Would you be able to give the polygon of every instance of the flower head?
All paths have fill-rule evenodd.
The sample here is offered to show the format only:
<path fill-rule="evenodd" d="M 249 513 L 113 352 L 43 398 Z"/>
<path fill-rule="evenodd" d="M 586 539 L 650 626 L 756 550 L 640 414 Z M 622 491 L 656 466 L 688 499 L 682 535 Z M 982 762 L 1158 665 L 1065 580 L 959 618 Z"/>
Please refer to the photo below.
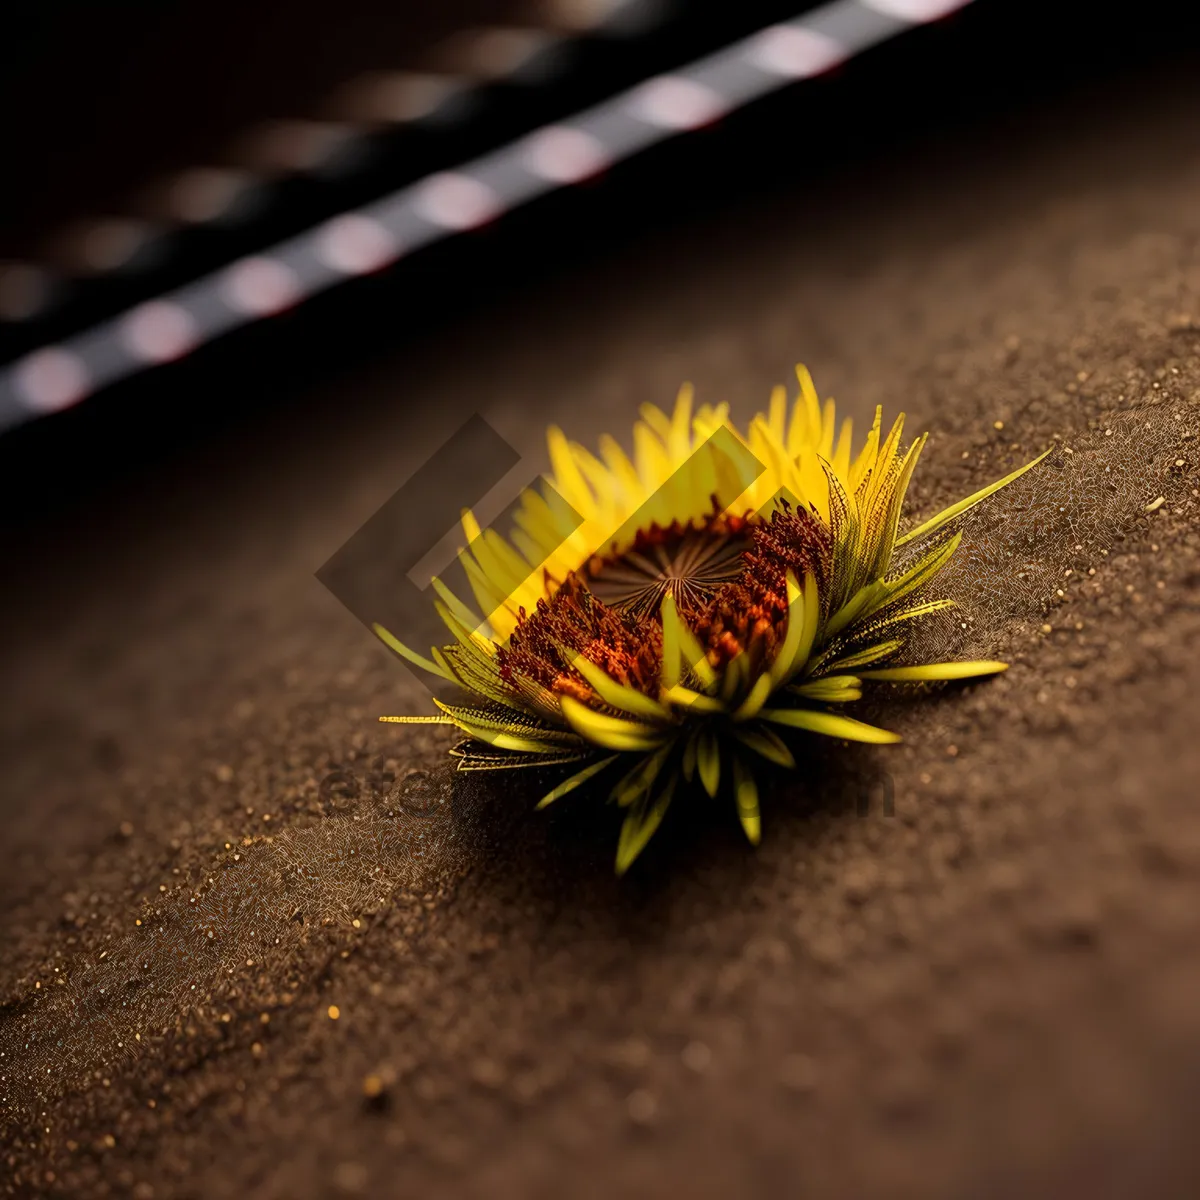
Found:
<path fill-rule="evenodd" d="M 795 731 L 864 743 L 895 743 L 898 735 L 845 715 L 867 681 L 916 682 L 985 676 L 1007 667 L 994 661 L 912 663 L 903 653 L 914 624 L 954 602 L 930 595 L 930 586 L 958 546 L 955 519 L 1035 465 L 1040 458 L 901 534 L 903 502 L 927 435 L 902 447 L 903 413 L 884 435 L 881 409 L 856 455 L 849 418 L 836 425 L 833 401 L 820 402 L 807 371 L 800 367 L 800 394 L 790 409 L 781 387 L 743 435 L 729 421 L 726 406 L 693 408 L 690 389 L 684 388 L 671 415 L 646 405 L 634 429 L 632 458 L 609 436 L 600 440 L 597 455 L 550 429 L 551 476 L 522 495 L 509 539 L 481 529 L 469 512 L 462 521 L 469 547 L 461 555 L 481 616 L 436 579 L 437 608 L 455 640 L 424 659 L 378 626 L 379 636 L 403 656 L 463 689 L 462 704 L 438 703 L 438 717 L 382 719 L 448 722 L 467 735 L 453 750 L 463 770 L 572 764 L 576 771 L 541 799 L 543 807 L 602 773 L 612 778 L 610 797 L 625 810 L 615 865 L 622 874 L 646 845 L 682 786 L 729 791 L 748 839 L 757 844 L 761 829 L 756 763 L 793 767 L 804 748 Z"/>

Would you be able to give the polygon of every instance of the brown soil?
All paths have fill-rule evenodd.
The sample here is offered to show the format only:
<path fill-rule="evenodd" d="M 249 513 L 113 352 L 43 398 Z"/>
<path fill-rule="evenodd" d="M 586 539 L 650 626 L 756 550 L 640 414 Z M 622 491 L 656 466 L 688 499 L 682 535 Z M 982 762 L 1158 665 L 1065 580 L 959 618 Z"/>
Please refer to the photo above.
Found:
<path fill-rule="evenodd" d="M 1059 546 L 1063 597 L 1011 605 L 991 627 L 994 650 L 1015 663 L 1008 675 L 891 713 L 906 742 L 853 756 L 855 788 L 888 771 L 896 809 L 857 815 L 782 785 L 766 813 L 763 847 L 751 852 L 726 813 L 672 822 L 634 876 L 612 879 L 613 822 L 582 803 L 552 817 L 528 815 L 529 794 L 496 786 L 455 793 L 453 818 L 432 817 L 426 858 L 379 854 L 368 889 L 345 853 L 397 817 L 388 781 L 442 762 L 445 737 L 376 725 L 377 713 L 417 709 L 421 694 L 312 574 L 473 408 L 531 454 L 551 413 L 580 437 L 626 428 L 638 401 L 669 402 L 683 378 L 747 416 L 802 356 L 820 385 L 860 416 L 878 401 L 934 431 L 915 503 L 922 510 L 980 484 L 1057 437 L 1073 448 L 1096 419 L 1144 403 L 1152 434 L 1173 447 L 1200 391 L 1200 174 L 1192 94 L 1163 89 L 1131 111 L 1070 109 L 997 138 L 988 165 L 967 173 L 950 152 L 857 203 L 777 195 L 533 291 L 354 378 L 360 393 L 406 396 L 405 407 L 344 410 L 331 388 L 324 417 L 176 471 L 107 516 L 107 539 L 25 574 L 6 638 L 4 951 L 0 1050 L 49 1081 L 9 1083 L 14 1098 L 45 1096 L 5 1134 L 6 1185 L 12 1194 L 175 1196 L 478 1195 L 1187 1196 L 1200 1180 L 1194 1116 L 1200 1096 L 1200 813 L 1195 805 L 1200 556 L 1193 458 L 1169 478 L 1148 462 L 1121 499 L 1129 526 L 1107 551 Z M 241 851 L 259 872 L 283 950 L 233 969 L 245 923 L 216 913 L 217 949 L 193 963 L 200 999 L 173 1003 L 179 1027 L 118 1049 L 137 1030 L 113 1007 L 91 1033 L 67 1020 L 65 1046 L 25 1053 L 14 1030 L 39 1028 L 62 974 L 76 981 L 107 947 L 136 973 L 135 918 L 185 913 L 193 887 L 221 889 Z M 1107 493 L 1084 471 L 1071 511 L 1096 512 Z M 271 854 L 325 866 L 284 884 Z"/>

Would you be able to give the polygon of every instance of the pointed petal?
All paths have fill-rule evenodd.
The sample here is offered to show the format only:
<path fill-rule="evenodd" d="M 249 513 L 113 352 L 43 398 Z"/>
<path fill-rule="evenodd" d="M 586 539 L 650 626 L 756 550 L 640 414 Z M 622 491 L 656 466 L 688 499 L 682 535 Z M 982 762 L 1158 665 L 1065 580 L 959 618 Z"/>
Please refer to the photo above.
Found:
<path fill-rule="evenodd" d="M 642 799 L 651 791 L 672 748 L 670 742 L 651 754 L 646 756 L 613 787 L 610 797 L 621 807 L 628 807 Z"/>
<path fill-rule="evenodd" d="M 796 656 L 804 630 L 804 596 L 793 571 L 788 570 L 785 578 L 788 603 L 788 617 L 784 640 L 771 667 L 770 674 L 773 681 L 781 681 Z"/>
<path fill-rule="evenodd" d="M 753 775 L 740 758 L 735 757 L 733 763 L 733 771 L 735 798 L 739 819 L 750 843 L 757 846 L 761 838 L 761 822 L 758 789 Z"/>
<path fill-rule="evenodd" d="M 830 737 L 874 744 L 885 744 L 898 742 L 902 739 L 898 735 L 842 715 L 798 708 L 787 709 L 763 710 L 762 717 L 766 720 Z"/>
<path fill-rule="evenodd" d="M 787 393 L 785 388 L 780 385 L 775 387 L 772 391 L 769 403 L 767 423 L 774 438 L 782 444 L 786 444 L 786 421 Z"/>
<path fill-rule="evenodd" d="M 886 591 L 886 585 L 880 581 L 875 581 L 862 586 L 825 624 L 824 635 L 826 639 L 833 638 L 861 617 L 872 610 L 872 606 Z"/>
<path fill-rule="evenodd" d="M 751 719 L 756 716 L 775 688 L 774 681 L 769 673 L 763 673 L 755 682 L 743 702 L 731 715 L 731 719 L 736 722 L 740 722 Z"/>
<path fill-rule="evenodd" d="M 680 683 L 670 688 L 663 689 L 662 697 L 675 706 L 697 713 L 722 713 L 726 711 L 725 706 L 717 699 L 689 688 Z"/>
<path fill-rule="evenodd" d="M 565 750 L 560 752 L 530 753 L 519 753 L 493 750 L 469 739 L 448 751 L 458 762 L 456 770 L 466 772 L 523 770 L 551 766 L 565 766 L 591 758 L 591 748 L 586 748 L 580 751 Z"/>
<path fill-rule="evenodd" d="M 713 735 L 705 733 L 699 738 L 697 748 L 698 766 L 701 783 L 710 797 L 715 797 L 720 782 L 720 756 L 718 743 Z"/>
<path fill-rule="evenodd" d="M 654 749 L 662 742 L 662 734 L 641 723 L 614 717 L 594 711 L 570 696 L 563 696 L 560 701 L 563 714 L 576 733 L 599 746 L 618 751 L 632 751 Z"/>
<path fill-rule="evenodd" d="M 727 708 L 732 706 L 736 698 L 742 694 L 748 681 L 749 671 L 749 658 L 744 652 L 735 656 L 726 666 L 720 680 L 720 698 L 723 705 Z"/>
<path fill-rule="evenodd" d="M 789 689 L 792 693 L 821 702 L 841 702 L 861 698 L 860 678 L 856 676 L 843 674 L 826 676 L 795 685 Z"/>
<path fill-rule="evenodd" d="M 372 626 L 373 631 L 388 647 L 401 656 L 429 673 L 448 679 L 447 673 L 436 663 L 430 659 L 420 655 L 403 644 L 393 634 L 377 623 Z"/>
<path fill-rule="evenodd" d="M 434 703 L 456 725 L 471 737 L 501 749 L 543 753 L 550 749 L 579 746 L 579 739 L 569 731 L 540 724 L 517 710 L 507 712 L 447 704 L 435 698 Z"/>
<path fill-rule="evenodd" d="M 686 740 L 682 757 L 681 768 L 683 776 L 687 782 L 691 782 L 695 772 L 699 737 L 694 734 Z"/>
<path fill-rule="evenodd" d="M 869 476 L 876 466 L 882 420 L 882 406 L 877 406 L 872 426 L 862 448 L 851 466 L 849 481 L 851 493 L 856 492 L 863 480 Z"/>
<path fill-rule="evenodd" d="M 804 403 L 804 411 L 806 422 L 806 440 L 815 447 L 821 437 L 821 421 L 822 415 L 819 397 L 807 367 L 799 363 L 795 370 Z"/>
<path fill-rule="evenodd" d="M 790 749 L 775 732 L 766 725 L 760 724 L 752 728 L 738 728 L 733 731 L 734 737 L 763 758 L 784 768 L 793 769 L 796 765 L 796 760 Z"/>
<path fill-rule="evenodd" d="M 787 579 L 789 605 L 788 624 L 783 644 L 771 669 L 771 678 L 776 685 L 784 683 L 804 668 L 810 658 L 820 619 L 820 601 L 815 573 L 809 572 L 805 577 L 803 588 L 799 588 L 790 572 Z"/>
<path fill-rule="evenodd" d="M 681 459 L 689 452 L 691 445 L 691 431 L 694 390 L 691 384 L 686 383 L 681 386 L 678 394 L 667 441 L 670 454 L 677 459 Z"/>
<path fill-rule="evenodd" d="M 547 436 L 549 453 L 554 474 L 554 485 L 568 503 L 586 518 L 595 509 L 595 500 L 575 461 L 570 444 L 561 429 L 556 426 L 549 428 Z"/>
<path fill-rule="evenodd" d="M 679 617 L 673 597 L 668 592 L 663 601 L 660 612 L 663 628 L 663 668 L 662 679 L 665 687 L 672 687 L 680 681 L 681 675 L 680 668 L 684 663 L 694 673 L 706 690 L 711 691 L 718 682 L 716 674 L 695 637 Z"/>
<path fill-rule="evenodd" d="M 671 801 L 675 786 L 675 778 L 672 777 L 658 797 L 653 800 L 647 799 L 630 810 L 623 823 L 619 839 L 616 860 L 616 872 L 619 876 L 625 873 L 640 854 L 660 825 Z"/>
<path fill-rule="evenodd" d="M 879 596 L 872 600 L 860 615 L 865 617 L 885 606 L 889 606 L 927 584 L 945 567 L 961 543 L 963 535 L 960 531 L 935 546 L 913 566 L 897 579 L 888 581 L 881 586 Z"/>
<path fill-rule="evenodd" d="M 434 577 L 431 581 L 431 585 L 438 597 L 442 599 L 448 609 L 464 627 L 482 637 L 483 620 L 458 597 L 451 590 L 439 577 Z"/>
<path fill-rule="evenodd" d="M 670 712 L 654 698 L 616 681 L 599 666 L 587 660 L 580 654 L 572 658 L 572 665 L 586 680 L 605 704 L 638 717 L 660 722 L 669 720 Z"/>
<path fill-rule="evenodd" d="M 834 472 L 843 483 L 848 482 L 850 467 L 850 457 L 853 432 L 853 419 L 847 416 L 842 422 L 837 442 L 830 464 Z"/>
<path fill-rule="evenodd" d="M 614 754 L 593 763 L 572 775 L 554 788 L 543 797 L 536 806 L 538 810 L 542 809 L 582 785 L 610 764 L 615 761 L 618 756 Z"/>
<path fill-rule="evenodd" d="M 903 646 L 903 640 L 893 639 L 873 645 L 843 656 L 827 663 L 822 663 L 818 671 L 853 670 L 885 658 Z M 817 674 L 816 678 L 825 678 L 825 676 Z"/>
<path fill-rule="evenodd" d="M 896 546 L 901 546 L 932 534 L 944 525 L 1011 483 L 1045 459 L 1054 448 L 1050 447 L 1035 459 L 996 482 L 949 507 L 913 530 L 909 531 L 897 539 Z"/>
<path fill-rule="evenodd" d="M 947 662 L 870 670 L 859 672 L 863 679 L 894 682 L 919 682 L 941 680 L 954 680 L 986 676 L 1000 673 L 1008 669 L 1009 664 L 1000 661 L 975 661 Z"/>

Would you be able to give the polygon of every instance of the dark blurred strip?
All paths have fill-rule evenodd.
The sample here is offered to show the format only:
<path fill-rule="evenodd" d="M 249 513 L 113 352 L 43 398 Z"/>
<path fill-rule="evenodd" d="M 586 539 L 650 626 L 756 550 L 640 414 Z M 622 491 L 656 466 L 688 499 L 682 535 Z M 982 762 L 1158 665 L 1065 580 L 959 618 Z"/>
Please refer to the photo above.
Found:
<path fill-rule="evenodd" d="M 250 255 L 217 272 L 56 345 L 44 346 L 0 375 L 0 430 L 72 405 L 100 389 L 148 367 L 178 359 L 234 328 L 290 309 L 303 300 L 344 280 L 376 272 L 435 240 L 488 223 L 501 214 L 560 187 L 587 180 L 617 162 L 677 134 L 708 126 L 730 111 L 793 82 L 817 76 L 858 53 L 912 27 L 964 7 L 967 0 L 837 0 L 791 22 L 775 25 L 676 71 L 657 76 L 566 121 L 549 126 L 450 172 L 439 172 L 366 207 L 340 215 L 261 254 Z"/>

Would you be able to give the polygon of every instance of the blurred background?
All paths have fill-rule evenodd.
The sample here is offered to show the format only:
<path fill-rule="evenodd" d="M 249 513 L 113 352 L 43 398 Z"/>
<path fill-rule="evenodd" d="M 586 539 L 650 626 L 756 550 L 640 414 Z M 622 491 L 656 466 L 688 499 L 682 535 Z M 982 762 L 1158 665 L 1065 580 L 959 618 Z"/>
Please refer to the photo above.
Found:
<path fill-rule="evenodd" d="M 6 184 L 0 199 L 0 371 L 0 428 L 79 401 L 209 337 L 151 320 L 138 354 L 122 348 L 112 319 L 343 214 L 506 145 L 660 74 L 674 72 L 780 22 L 810 17 L 804 32 L 833 29 L 834 40 L 784 50 L 794 56 L 749 102 L 703 136 L 626 157 L 619 144 L 604 148 L 617 165 L 581 192 L 550 183 L 545 196 L 483 236 L 457 237 L 399 261 L 381 280 L 348 288 L 282 329 L 256 331 L 214 351 L 234 377 L 238 355 L 258 361 L 268 351 L 295 362 L 288 336 L 311 354 L 314 342 L 343 345 L 347 328 L 369 341 L 373 315 L 387 313 L 386 344 L 417 336 L 425 322 L 460 315 L 489 292 L 596 256 L 609 244 L 735 200 L 750 187 L 785 189 L 799 176 L 816 181 L 885 150 L 970 136 L 971 122 L 1037 120 L 1030 106 L 1091 88 L 1137 90 L 1144 81 L 1187 72 L 1194 32 L 1190 16 L 1153 2 L 1137 16 L 1105 10 L 1080 19 L 1063 6 L 945 0 L 889 0 L 821 6 L 754 0 L 717 12 L 663 0 L 464 0 L 435 7 L 347 4 L 332 22 L 322 5 L 152 3 L 59 3 L 16 4 L 6 17 L 0 96 L 7 116 L 0 134 Z M 119 387 L 82 413 L 48 423 L 29 445 L 60 427 L 64 444 L 87 441 L 103 427 L 118 445 L 128 441 L 119 422 L 144 387 L 180 389 L 210 362 L 208 351 L 162 380 Z M 233 329 L 292 302 L 287 280 L 250 274 L 241 312 L 223 318 Z M 85 371 L 45 355 L 26 381 L 18 371 L 40 351 L 100 329 Z M 199 427 L 214 428 L 226 404 L 212 396 Z M 24 459 L 25 442 L 9 440 L 9 453 Z M 671 138 L 687 121 L 647 139 Z"/>
<path fill-rule="evenodd" d="M 305 0 L 14 0 L 0 16 L 0 600 L 4 995 L 13 1008 L 57 954 L 95 951 L 170 872 L 204 872 L 224 841 L 314 814 L 317 780 L 351 762 L 394 776 L 441 754 L 377 733 L 374 715 L 420 704 L 416 690 L 313 574 L 474 411 L 522 455 L 502 501 L 542 466 L 545 423 L 623 436 L 640 402 L 669 404 L 685 379 L 744 419 L 799 360 L 859 418 L 881 402 L 943 432 L 939 480 L 1011 450 L 1006 437 L 1063 438 L 1137 390 L 1193 382 L 1199 307 L 1200 16 L 1166 0 L 1118 8 L 1004 0 L 745 1 L 721 6 L 650 0 L 446 0 L 438 5 Z M 921 811 L 893 834 L 781 825 L 752 872 L 723 846 L 679 867 L 680 892 L 612 893 L 606 872 L 572 874 L 539 845 L 449 912 L 430 899 L 430 951 L 407 926 L 347 965 L 310 945 L 294 966 L 298 1010 L 325 1012 L 331 985 L 377 1015 L 330 1049 L 299 1014 L 274 1017 L 282 1068 L 261 1075 L 260 995 L 229 1003 L 232 1021 L 57 1109 L 48 1144 L 28 1137 L 9 1161 L 18 1194 L 42 1194 L 47 1162 L 68 1194 L 358 1194 L 396 1179 L 431 1188 L 462 1177 L 550 1196 L 577 1153 L 604 1185 L 656 1196 L 669 1166 L 694 1194 L 784 1194 L 803 1174 L 818 1195 L 1145 1195 L 1140 1181 L 1161 1168 L 1165 1195 L 1192 1195 L 1197 1166 L 1184 1129 L 1200 1077 L 1200 1039 L 1183 964 L 1196 935 L 1194 768 L 1179 760 L 1187 706 L 1155 676 L 1111 670 L 1127 708 L 1084 695 L 1052 681 L 1108 671 L 1118 656 L 1070 646 L 1008 699 L 999 757 L 973 764 L 957 747 L 981 715 L 932 717 L 926 746 L 895 768 L 899 803 Z M 610 121 L 611 142 L 558 138 L 528 203 L 509 174 L 484 194 L 444 175 L 496 154 L 658 78 L 694 78 L 695 65 L 773 29 L 757 46 L 759 92 L 674 86 L 643 94 L 641 133 Z M 1171 629 L 1177 669 L 1193 673 L 1191 601 L 1129 614 L 1098 601 L 1085 619 L 1152 653 Z M 361 1080 L 383 1062 L 403 1076 L 416 1040 L 426 1056 L 392 1095 L 386 1135 L 364 1112 Z M 379 212 L 433 178 L 444 186 L 398 217 L 392 242 L 344 215 Z M 692 1087 L 695 1043 L 729 1058 L 717 1103 Z M 322 272 L 279 246 L 314 246 L 336 228 L 343 268 Z M 183 1075 L 190 1099 L 159 1125 L 146 1100 Z M 1005 997 L 1004 1033 L 973 1033 L 981 993 Z M 494 991 L 483 1005 L 466 981 L 487 938 Z M 688 1117 L 653 1144 L 645 1096 Z M 1194 549 L 1182 534 L 1168 576 L 1191 597 Z M 1029 949 L 1041 939 L 1111 950 L 1050 962 Z M 887 917 L 842 894 L 848 860 Z M 983 1047 L 948 1083 L 930 1060 Z M 559 951 L 535 996 L 526 986 L 544 944 Z M 398 993 L 421 961 L 425 1008 Z M 1108 930 L 1100 916 L 1111 883 L 1122 917 Z M 541 1157 L 518 1149 L 517 1128 L 545 1140 Z M 118 1149 L 86 1147 L 119 1125 Z M 599 1014 L 589 989 L 614 988 Z"/>
<path fill-rule="evenodd" d="M 881 0 L 819 6 L 755 0 L 718 12 L 663 0 L 462 0 L 437 6 L 345 5 L 333 22 L 322 5 L 170 3 L 18 3 L 6 17 L 0 96 L 7 117 L 0 134 L 6 182 L 0 204 L 0 427 L 5 430 L 103 390 L 104 400 L 30 435 L 34 447 L 57 426 L 65 443 L 81 443 L 103 428 L 124 445 L 121 418 L 144 388 L 183 388 L 216 355 L 236 378 L 235 361 L 277 354 L 282 364 L 319 343 L 343 345 L 347 329 L 369 342 L 373 315 L 385 314 L 388 346 L 537 274 L 565 272 L 613 244 L 766 188 L 785 189 L 800 176 L 815 183 L 879 153 L 970 137 L 981 121 L 1036 122 L 1035 105 L 1091 89 L 1136 91 L 1147 80 L 1187 74 L 1194 32 L 1190 16 L 1153 2 L 1140 13 L 1092 12 L 1085 21 L 1061 6 L 949 0 Z M 281 329 L 257 330 L 149 383 L 123 380 L 324 288 L 253 271 L 262 252 L 435 175 L 497 150 L 662 74 L 675 72 L 787 20 L 812 44 L 787 45 L 755 94 L 723 97 L 732 113 L 701 137 L 658 147 L 689 124 L 666 119 L 635 147 L 619 131 L 592 172 L 573 160 L 541 184 L 547 194 L 482 236 L 454 237 L 427 250 L 356 248 L 388 269 L 381 280 L 348 288 Z M 203 317 L 199 331 L 148 320 L 137 352 L 124 348 L 114 318 L 249 258 L 239 311 Z M 93 333 L 83 371 L 57 348 Z M 213 428 L 226 404 L 213 395 L 198 426 Z M 562 189 L 562 169 L 590 177 L 587 189 Z M 456 231 L 452 222 L 435 231 L 435 244 Z M 24 442 L 9 439 L 10 453 L 24 459 Z"/>

